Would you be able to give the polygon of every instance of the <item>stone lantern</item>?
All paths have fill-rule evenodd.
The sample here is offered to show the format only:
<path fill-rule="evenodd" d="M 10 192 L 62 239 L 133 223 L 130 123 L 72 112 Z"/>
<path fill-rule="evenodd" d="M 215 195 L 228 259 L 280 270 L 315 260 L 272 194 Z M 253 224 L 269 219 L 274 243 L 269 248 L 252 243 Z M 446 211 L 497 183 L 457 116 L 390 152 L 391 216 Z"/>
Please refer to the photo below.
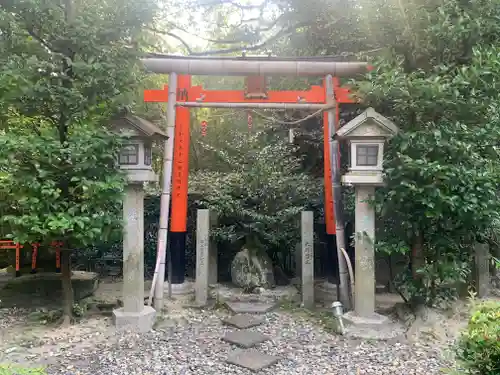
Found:
<path fill-rule="evenodd" d="M 118 162 L 121 169 L 126 171 L 128 183 L 125 188 L 123 207 L 124 233 L 123 238 L 123 307 L 112 311 L 116 328 L 145 332 L 152 328 L 156 313 L 152 307 L 144 305 L 144 182 L 152 182 L 157 181 L 157 177 L 152 168 L 152 142 L 166 139 L 167 135 L 159 127 L 146 120 L 131 114 L 127 114 L 112 120 L 112 127 L 118 133 L 128 138 L 118 156 Z"/>
<path fill-rule="evenodd" d="M 367 110 L 352 120 L 337 131 L 337 136 L 348 141 L 350 158 L 349 171 L 342 178 L 343 184 L 355 186 L 355 271 L 354 312 L 349 312 L 347 318 L 354 322 L 374 324 L 384 323 L 387 319 L 375 313 L 375 257 L 374 253 L 375 231 L 375 212 L 370 202 L 373 198 L 375 191 L 375 187 L 383 185 L 383 155 L 385 142 L 399 131 L 397 126 L 388 119 L 378 113 L 372 108 L 368 108 Z"/>

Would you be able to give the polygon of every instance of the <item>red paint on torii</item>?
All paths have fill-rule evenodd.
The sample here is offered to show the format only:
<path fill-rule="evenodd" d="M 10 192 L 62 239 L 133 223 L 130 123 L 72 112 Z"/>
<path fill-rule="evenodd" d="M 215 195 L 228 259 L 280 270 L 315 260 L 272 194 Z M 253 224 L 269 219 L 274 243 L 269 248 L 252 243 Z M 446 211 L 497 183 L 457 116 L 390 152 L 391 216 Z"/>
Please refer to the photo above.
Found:
<path fill-rule="evenodd" d="M 326 95 L 323 86 L 311 86 L 310 90 L 271 91 L 267 91 L 267 98 L 263 99 L 246 99 L 244 90 L 206 90 L 201 86 L 192 86 L 186 90 L 178 93 L 177 101 L 196 101 L 214 103 L 302 103 L 319 104 L 326 103 Z M 168 102 L 168 85 L 164 85 L 163 90 L 144 90 L 144 102 Z M 351 94 L 348 88 L 339 86 L 338 79 L 334 78 L 334 90 L 336 102 L 341 104 L 352 103 L 357 102 L 351 98 Z"/>

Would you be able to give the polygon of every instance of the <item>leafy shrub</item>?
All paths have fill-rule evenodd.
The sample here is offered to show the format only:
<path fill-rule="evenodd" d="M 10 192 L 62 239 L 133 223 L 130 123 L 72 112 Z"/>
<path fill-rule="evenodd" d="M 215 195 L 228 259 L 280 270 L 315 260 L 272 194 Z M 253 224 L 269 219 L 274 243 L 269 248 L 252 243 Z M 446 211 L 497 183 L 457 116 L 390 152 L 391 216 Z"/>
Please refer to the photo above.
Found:
<path fill-rule="evenodd" d="M 467 374 L 476 375 L 496 375 L 500 374 L 500 302 L 489 302 L 481 305 L 473 314 L 469 322 L 467 331 L 463 333 L 459 341 L 457 349 L 457 357 L 461 362 Z"/>
<path fill-rule="evenodd" d="M 7 364 L 0 364 L 0 375 L 46 375 L 45 369 L 41 368 L 26 368 L 24 367 Z"/>
<path fill-rule="evenodd" d="M 268 253 L 285 251 L 290 252 L 300 239 L 300 212 L 312 208 L 314 202 L 320 200 L 323 181 L 314 179 L 301 170 L 301 158 L 294 156 L 295 148 L 278 137 L 263 133 L 246 134 L 239 132 L 227 132 L 226 143 L 214 149 L 206 145 L 208 150 L 218 155 L 219 163 L 223 164 L 222 173 L 208 170 L 200 171 L 191 175 L 190 190 L 200 196 L 198 203 L 200 207 L 206 207 L 217 213 L 219 220 L 219 228 L 213 232 L 217 240 L 230 243 L 236 243 L 250 237 L 254 237 Z"/>

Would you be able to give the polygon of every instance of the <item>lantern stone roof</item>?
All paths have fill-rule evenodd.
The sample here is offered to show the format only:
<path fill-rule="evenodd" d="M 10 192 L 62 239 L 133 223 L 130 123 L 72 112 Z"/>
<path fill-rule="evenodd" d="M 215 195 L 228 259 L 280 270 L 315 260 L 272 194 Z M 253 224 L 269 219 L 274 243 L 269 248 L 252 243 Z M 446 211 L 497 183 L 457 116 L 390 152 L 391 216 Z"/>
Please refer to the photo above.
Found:
<path fill-rule="evenodd" d="M 376 137 L 377 138 L 388 138 L 398 133 L 399 129 L 392 121 L 378 113 L 374 109 L 370 107 L 338 130 L 336 134 L 342 138 L 361 138 L 365 137 L 370 138 Z"/>
<path fill-rule="evenodd" d="M 151 122 L 138 116 L 128 113 L 127 114 L 117 117 L 112 120 L 112 126 L 116 129 L 122 131 L 132 131 L 133 135 L 138 136 L 154 138 L 159 138 L 163 139 L 168 138 L 167 134 L 158 126 Z"/>

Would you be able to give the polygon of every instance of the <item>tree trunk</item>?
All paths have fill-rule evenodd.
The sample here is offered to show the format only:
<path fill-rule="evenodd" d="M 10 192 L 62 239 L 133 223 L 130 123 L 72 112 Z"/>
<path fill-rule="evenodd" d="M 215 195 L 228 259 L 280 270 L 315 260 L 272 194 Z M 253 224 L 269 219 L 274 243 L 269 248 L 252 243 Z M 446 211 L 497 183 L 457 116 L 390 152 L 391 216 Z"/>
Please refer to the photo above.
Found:
<path fill-rule="evenodd" d="M 73 292 L 71 278 L 71 253 L 69 249 L 65 249 L 61 251 L 61 274 L 62 286 L 63 308 L 63 312 L 62 323 L 66 325 L 70 324 L 72 319 L 73 303 Z"/>
<path fill-rule="evenodd" d="M 416 287 L 421 288 L 422 286 L 422 276 L 417 272 L 425 266 L 424 241 L 424 236 L 422 230 L 417 230 L 413 238 L 411 257 L 411 266 L 412 278 L 414 283 Z M 423 299 L 421 295 L 417 295 L 412 297 L 412 302 L 413 308 L 423 304 Z"/>
<path fill-rule="evenodd" d="M 415 234 L 412 245 L 412 257 L 411 261 L 412 267 L 411 272 L 412 270 L 412 276 L 415 281 L 419 280 L 422 277 L 418 274 L 418 270 L 422 268 L 425 264 L 425 258 L 423 248 L 424 239 L 423 234 L 419 229 Z"/>

